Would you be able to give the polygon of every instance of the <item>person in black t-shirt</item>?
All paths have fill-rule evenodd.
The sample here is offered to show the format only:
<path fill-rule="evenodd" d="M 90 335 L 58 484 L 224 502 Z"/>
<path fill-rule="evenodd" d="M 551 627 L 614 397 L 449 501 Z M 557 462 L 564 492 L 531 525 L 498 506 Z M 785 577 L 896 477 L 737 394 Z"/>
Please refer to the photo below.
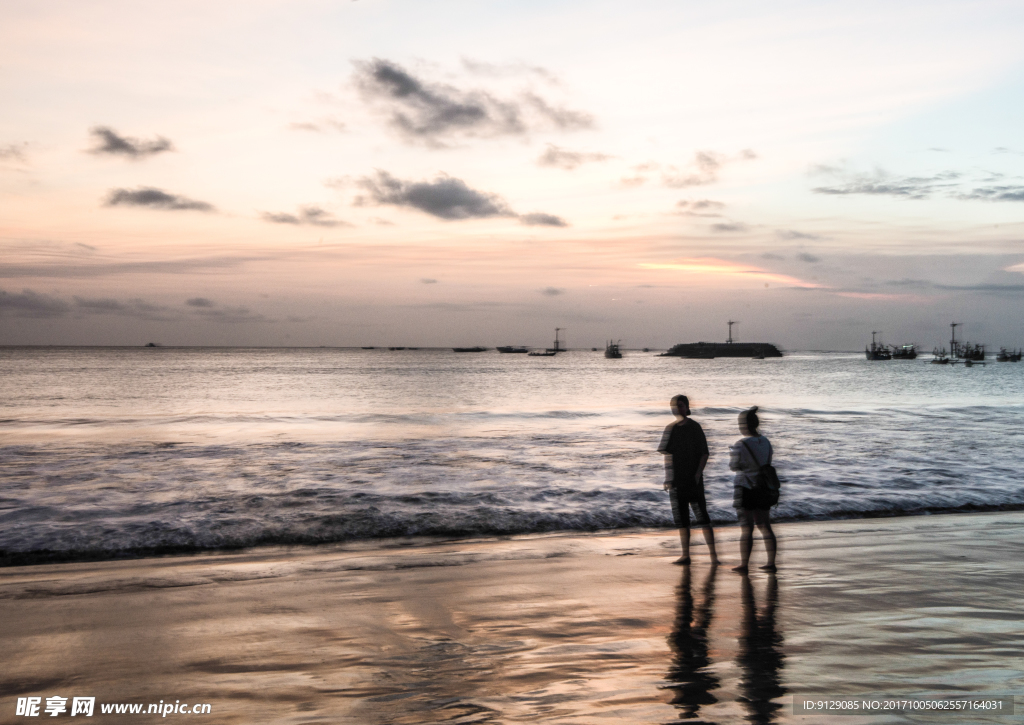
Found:
<path fill-rule="evenodd" d="M 696 523 L 702 527 L 713 565 L 719 564 L 715 546 L 714 535 L 707 512 L 703 480 L 703 471 L 710 455 L 705 435 L 700 424 L 689 418 L 690 411 L 688 398 L 684 395 L 675 395 L 671 401 L 671 409 L 678 419 L 666 428 L 658 450 L 665 455 L 666 477 L 664 488 L 669 492 L 675 524 L 679 527 L 683 556 L 673 563 L 686 566 L 690 563 L 689 540 L 690 527 L 688 506 L 692 509 Z"/>

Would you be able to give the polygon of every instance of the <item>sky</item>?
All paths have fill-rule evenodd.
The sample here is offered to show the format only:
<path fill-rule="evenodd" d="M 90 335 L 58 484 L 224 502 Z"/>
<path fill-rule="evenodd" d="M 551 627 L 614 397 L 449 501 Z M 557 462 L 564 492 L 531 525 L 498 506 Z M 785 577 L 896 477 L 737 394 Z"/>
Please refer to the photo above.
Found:
<path fill-rule="evenodd" d="M 728 320 L 738 320 L 733 337 L 794 350 L 856 350 L 880 330 L 886 343 L 934 347 L 948 341 L 950 322 L 964 323 L 957 335 L 992 347 L 1024 347 L 1024 5 L 1019 2 L 759 2 L 503 0 L 263 0 L 161 3 L 0 0 L 0 344 L 352 346 L 549 345 L 558 326 L 571 346 L 590 347 L 618 338 L 627 349 L 726 338 Z"/>

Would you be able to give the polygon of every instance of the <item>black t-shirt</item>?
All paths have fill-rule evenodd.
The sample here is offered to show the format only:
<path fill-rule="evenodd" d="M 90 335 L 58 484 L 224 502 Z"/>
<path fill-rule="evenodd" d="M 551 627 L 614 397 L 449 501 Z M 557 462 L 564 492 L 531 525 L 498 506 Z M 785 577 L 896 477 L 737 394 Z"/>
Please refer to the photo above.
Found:
<path fill-rule="evenodd" d="M 706 438 L 701 426 L 694 420 L 688 418 L 671 424 L 665 430 L 659 450 L 663 454 L 670 455 L 672 459 L 673 482 L 678 488 L 686 489 L 695 486 L 695 477 L 702 457 L 709 454 Z"/>

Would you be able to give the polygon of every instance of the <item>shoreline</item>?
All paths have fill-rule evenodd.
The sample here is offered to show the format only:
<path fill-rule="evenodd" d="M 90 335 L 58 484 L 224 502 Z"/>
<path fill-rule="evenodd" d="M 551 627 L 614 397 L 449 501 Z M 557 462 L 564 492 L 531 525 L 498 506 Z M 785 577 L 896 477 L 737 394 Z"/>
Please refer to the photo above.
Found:
<path fill-rule="evenodd" d="M 314 547 L 273 547 L 193 556 L 11 567 L 0 571 L 0 613 L 7 625 L 0 634 L 6 666 L 0 676 L 0 722 L 13 722 L 16 697 L 95 696 L 98 702 L 211 702 L 217 722 L 371 723 L 484 722 L 665 722 L 685 715 L 720 722 L 827 722 L 818 716 L 793 715 L 793 696 L 921 696 L 943 686 L 942 694 L 1011 695 L 1024 689 L 1024 670 L 1014 655 L 1024 644 L 1019 625 L 1019 550 L 1024 541 L 1024 513 L 1007 512 L 777 524 L 780 570 L 776 576 L 754 570 L 765 554 L 756 540 L 750 577 L 728 571 L 737 559 L 737 527 L 716 529 L 723 566 L 711 568 L 700 532 L 693 533 L 692 567 L 671 566 L 680 546 L 673 531 L 560 534 L 378 546 L 374 542 Z M 850 717 L 849 724 L 894 722 L 892 716 Z M 972 722 L 1008 722 L 995 715 Z"/>
<path fill-rule="evenodd" d="M 249 545 L 210 547 L 174 545 L 136 549 L 63 551 L 41 550 L 22 552 L 0 551 L 0 571 L 8 568 L 111 561 L 116 562 L 198 556 L 254 553 L 282 548 L 299 550 L 327 547 L 351 547 L 396 548 L 453 543 L 471 543 L 520 538 L 590 536 L 648 533 L 671 534 L 678 531 L 675 527 L 625 527 L 616 529 L 576 529 L 529 532 L 501 532 L 460 535 L 433 535 L 348 539 L 336 541 L 271 541 Z M 840 512 L 828 518 L 796 517 L 772 518 L 772 525 L 796 523 L 823 523 L 848 521 L 910 518 L 932 516 L 952 516 L 991 513 L 1010 513 L 1024 511 L 1024 504 L 1003 503 L 999 504 L 968 504 L 952 507 L 925 507 L 909 510 L 888 510 Z M 714 530 L 736 528 L 739 522 L 711 519 Z M 699 528 L 694 526 L 693 530 L 699 537 Z"/>

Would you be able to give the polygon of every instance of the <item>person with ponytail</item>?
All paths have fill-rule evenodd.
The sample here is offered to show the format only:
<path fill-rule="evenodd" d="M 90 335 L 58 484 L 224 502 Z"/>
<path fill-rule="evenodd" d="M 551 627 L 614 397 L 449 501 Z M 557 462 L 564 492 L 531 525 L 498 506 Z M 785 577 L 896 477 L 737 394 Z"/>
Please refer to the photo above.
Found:
<path fill-rule="evenodd" d="M 759 434 L 759 420 L 756 406 L 739 413 L 739 428 L 743 437 L 730 447 L 730 469 L 736 472 L 734 483 L 734 503 L 741 527 L 740 549 L 741 563 L 733 570 L 742 573 L 746 573 L 753 546 L 753 527 L 758 526 L 764 542 L 768 561 L 761 569 L 774 572 L 777 546 L 776 539 L 770 523 L 771 494 L 768 488 L 757 483 L 761 467 L 771 463 L 772 447 L 768 438 Z"/>

